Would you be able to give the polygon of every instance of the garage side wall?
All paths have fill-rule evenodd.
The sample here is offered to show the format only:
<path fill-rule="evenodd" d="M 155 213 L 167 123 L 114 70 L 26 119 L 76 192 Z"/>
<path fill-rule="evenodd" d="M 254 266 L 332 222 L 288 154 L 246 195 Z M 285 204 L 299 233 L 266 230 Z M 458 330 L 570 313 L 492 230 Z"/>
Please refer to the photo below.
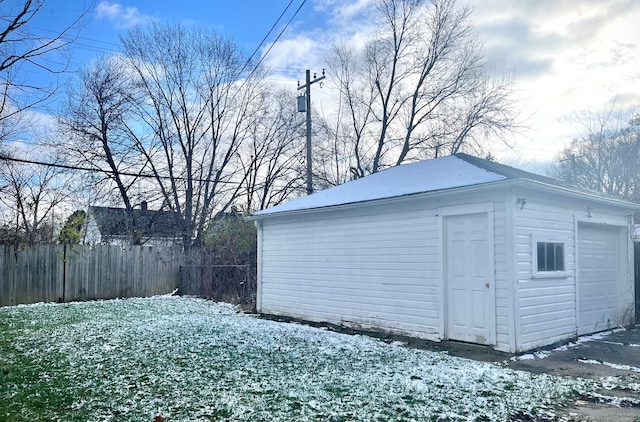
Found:
<path fill-rule="evenodd" d="M 370 206 L 290 217 L 265 220 L 262 224 L 261 289 L 260 312 L 286 315 L 313 321 L 323 321 L 366 329 L 371 328 L 386 330 L 422 338 L 437 339 L 439 327 L 439 298 L 438 227 L 435 213 L 427 211 L 417 203 L 408 201 L 399 206 L 386 205 Z"/>
<path fill-rule="evenodd" d="M 576 328 L 575 287 L 575 252 L 574 217 L 570 210 L 548 206 L 528 198 L 523 207 L 517 211 L 516 246 L 517 285 L 519 316 L 518 350 L 527 350 L 575 336 Z M 565 271 L 561 274 L 543 277 L 534 275 L 534 249 L 537 241 L 562 243 L 564 247 Z"/>
<path fill-rule="evenodd" d="M 513 268 L 514 262 L 513 245 L 511 237 L 512 232 L 511 223 L 511 214 L 507 213 L 507 201 L 496 198 L 494 202 L 494 229 L 495 281 L 496 343 L 494 349 L 509 352 L 513 350 L 515 346 L 514 334 L 513 299 L 514 290 L 513 283 Z"/>
<path fill-rule="evenodd" d="M 517 351 L 525 351 L 576 337 L 578 320 L 577 292 L 577 230 L 580 221 L 598 222 L 618 225 L 626 234 L 626 218 L 620 215 L 620 211 L 613 211 L 591 205 L 586 201 L 571 201 L 559 197 L 555 198 L 545 197 L 538 194 L 521 192 L 514 203 L 516 268 L 516 323 Z M 537 270 L 536 246 L 538 242 L 561 243 L 564 248 L 564 271 L 543 273 Z M 623 252 L 624 265 L 628 267 L 627 254 Z M 629 294 L 621 291 L 620 294 Z"/>
<path fill-rule="evenodd" d="M 493 205 L 494 231 L 491 239 L 495 253 L 495 283 L 490 283 L 495 295 L 495 347 L 500 350 L 510 350 L 513 330 L 512 267 L 513 259 L 505 222 L 505 194 L 495 192 L 433 199 L 416 199 L 383 204 L 369 204 L 352 208 L 265 219 L 261 221 L 260 254 L 259 312 L 291 316 L 303 319 L 392 332 L 432 340 L 446 339 L 443 307 L 446 300 L 444 296 L 442 250 L 443 246 L 442 217 L 437 211 L 447 207 L 458 208 L 461 215 L 469 204 L 491 201 Z"/>

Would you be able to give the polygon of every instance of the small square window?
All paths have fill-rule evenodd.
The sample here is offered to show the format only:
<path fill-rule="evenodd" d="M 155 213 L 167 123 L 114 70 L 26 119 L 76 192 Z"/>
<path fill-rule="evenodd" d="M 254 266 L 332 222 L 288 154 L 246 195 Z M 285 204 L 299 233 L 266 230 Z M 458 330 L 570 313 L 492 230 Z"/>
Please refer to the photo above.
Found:
<path fill-rule="evenodd" d="M 548 242 L 537 242 L 537 272 L 552 272 L 563 271 L 565 270 L 564 257 L 564 243 Z"/>

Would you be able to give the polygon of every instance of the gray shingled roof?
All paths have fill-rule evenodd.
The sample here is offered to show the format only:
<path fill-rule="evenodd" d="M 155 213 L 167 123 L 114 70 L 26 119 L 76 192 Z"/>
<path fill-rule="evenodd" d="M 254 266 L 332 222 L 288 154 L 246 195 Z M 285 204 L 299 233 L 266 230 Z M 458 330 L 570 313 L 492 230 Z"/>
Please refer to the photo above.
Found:
<path fill-rule="evenodd" d="M 175 238 L 181 236 L 182 232 L 182 224 L 178 214 L 170 211 L 139 209 L 133 209 L 133 216 L 135 223 L 135 229 L 138 235 L 143 238 Z M 126 210 L 122 208 L 92 206 L 89 211 L 95 220 L 98 227 L 103 238 L 129 236 L 130 234 L 127 228 L 127 217 Z"/>
<path fill-rule="evenodd" d="M 539 182 L 554 186 L 572 188 L 572 186 L 565 182 L 552 178 L 529 172 L 516 168 L 462 153 L 456 153 L 454 156 L 489 172 L 501 175 L 508 179 L 525 179 Z"/>
<path fill-rule="evenodd" d="M 449 156 L 401 165 L 331 188 L 257 212 L 252 216 L 256 218 L 278 213 L 343 205 L 397 197 L 415 194 L 434 192 L 512 180 L 526 180 L 537 184 L 592 196 L 605 197 L 594 193 L 581 190 L 561 181 L 462 153 Z M 610 199 L 621 204 L 634 205 L 620 200 Z"/>

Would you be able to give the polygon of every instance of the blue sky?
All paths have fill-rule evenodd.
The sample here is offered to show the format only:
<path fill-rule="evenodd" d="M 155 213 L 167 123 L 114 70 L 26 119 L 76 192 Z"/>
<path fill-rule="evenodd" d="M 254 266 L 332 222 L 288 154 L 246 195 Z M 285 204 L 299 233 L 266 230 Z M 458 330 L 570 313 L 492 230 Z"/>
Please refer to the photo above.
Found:
<path fill-rule="evenodd" d="M 286 31 L 287 37 L 301 30 L 307 33 L 322 25 L 322 13 L 313 7 L 312 1 L 308 0 L 296 15 L 296 12 L 302 1 L 279 0 L 197 1 L 190 0 L 178 1 L 156 0 L 150 1 L 138 0 L 123 2 L 98 0 L 88 17 L 86 26 L 82 30 L 74 48 L 74 61 L 80 67 L 97 54 L 117 51 L 120 35 L 126 34 L 127 30 L 135 26 L 178 21 L 195 26 L 213 28 L 221 33 L 231 36 L 239 46 L 248 52 L 252 52 L 260 43 L 283 12 L 281 21 L 266 41 L 273 42 L 286 23 L 295 15 L 294 19 Z M 74 18 L 85 7 L 86 2 L 62 0 L 46 0 L 45 10 L 38 15 L 34 24 L 45 33 L 62 28 Z"/>
<path fill-rule="evenodd" d="M 479 38 L 483 40 L 489 68 L 514 75 L 518 83 L 518 95 L 522 100 L 522 115 L 527 118 L 528 130 L 514 138 L 516 150 L 496 149 L 498 158 L 527 162 L 548 161 L 581 131 L 579 115 L 587 110 L 603 110 L 612 100 L 627 113 L 640 105 L 640 2 L 636 0 L 460 0 L 459 4 L 470 4 L 474 9 L 472 16 Z M 75 63 L 80 66 L 98 54 L 117 51 L 118 36 L 134 25 L 178 21 L 203 27 L 210 27 L 232 37 L 247 53 L 252 53 L 290 2 L 290 7 L 261 50 L 262 55 L 302 3 L 303 7 L 264 61 L 278 73 L 274 81 L 295 88 L 296 79 L 303 79 L 306 67 L 319 71 L 326 66 L 324 58 L 333 41 L 340 40 L 365 42 L 371 22 L 367 17 L 376 0 L 214 0 L 204 1 L 182 0 L 123 0 L 105 1 L 97 0 L 88 24 L 81 34 L 74 51 Z M 82 6 L 82 1 L 46 0 L 46 12 L 42 13 L 36 25 L 44 31 L 55 29 L 68 22 Z M 331 109 L 334 93 L 329 84 L 315 94 L 313 106 Z M 3 8 L 15 1 L 2 2 Z"/>

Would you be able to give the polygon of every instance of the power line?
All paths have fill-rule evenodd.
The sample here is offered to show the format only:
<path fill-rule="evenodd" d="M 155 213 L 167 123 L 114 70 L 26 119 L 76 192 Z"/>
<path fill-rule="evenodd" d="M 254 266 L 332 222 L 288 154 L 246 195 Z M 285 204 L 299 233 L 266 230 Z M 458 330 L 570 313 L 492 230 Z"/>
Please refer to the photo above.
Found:
<path fill-rule="evenodd" d="M 105 44 L 114 47 L 119 47 L 119 44 L 107 41 L 99 40 L 92 38 L 85 37 L 78 35 L 68 35 L 64 34 L 61 38 L 67 42 L 73 42 L 75 39 L 88 41 L 96 43 Z M 51 30 L 31 25 L 30 28 L 32 28 L 39 31 L 46 32 L 53 34 L 59 34 L 60 31 Z"/>
<path fill-rule="evenodd" d="M 68 43 L 73 43 L 73 47 L 82 50 L 98 53 L 104 52 L 111 53 L 115 53 L 119 52 L 120 45 L 116 43 L 81 36 L 81 35 L 66 35 L 60 38 Z M 265 43 L 276 27 L 281 21 L 295 0 L 290 0 L 285 8 L 241 68 L 237 75 L 240 76 L 260 49 Z M 248 78 L 252 76 L 287 29 L 308 0 L 302 0 L 301 3 L 262 57 L 258 61 L 249 74 Z M 30 27 L 38 31 L 56 34 L 56 31 L 35 26 Z M 83 42 L 78 42 L 74 40 L 85 41 Z"/>
<path fill-rule="evenodd" d="M 121 51 L 115 48 L 108 48 L 100 46 L 87 44 L 77 43 L 79 42 L 74 42 L 73 47 L 79 49 L 98 53 L 102 53 L 106 52 L 111 53 L 117 53 Z"/>
<path fill-rule="evenodd" d="M 72 36 L 66 35 L 61 38 L 66 42 L 73 43 L 74 47 L 82 50 L 94 52 L 104 52 L 115 53 L 119 52 L 120 45 L 116 43 L 94 39 L 77 35 Z M 249 57 L 238 73 L 239 75 L 243 72 L 260 49 L 264 44 L 290 8 L 295 0 L 290 0 L 285 8 Z M 290 24 L 297 15 L 307 0 L 303 0 L 299 7 L 287 23 L 283 29 L 262 58 L 258 62 L 256 66 L 249 74 L 253 74 L 259 65 Z M 57 31 L 34 26 L 30 28 L 43 32 L 57 34 Z M 77 42 L 73 42 L 75 40 L 86 41 L 83 43 Z"/>
<path fill-rule="evenodd" d="M 273 31 L 276 26 L 280 21 L 290 7 L 294 0 L 290 0 L 288 4 L 278 18 L 271 27 L 268 32 L 263 38 L 253 52 L 249 57 L 241 69 L 238 73 L 240 75 L 249 64 L 262 45 L 264 44 L 268 37 Z"/>
<path fill-rule="evenodd" d="M 151 174 L 136 173 L 116 171 L 69 165 L 15 158 L 0 154 L 0 160 L 58 168 L 69 170 L 83 171 L 95 173 L 116 174 L 127 176 L 145 178 L 182 180 L 188 180 L 188 178 L 180 177 L 163 176 Z M 285 32 L 308 0 L 302 0 L 300 4 L 296 10 L 279 33 L 276 38 L 253 68 L 246 79 L 250 78 Z M 294 0 L 290 0 L 286 7 L 255 49 L 238 73 L 238 77 L 250 63 L 255 55 L 292 5 Z M 119 47 L 117 44 L 79 36 L 75 36 L 68 39 L 64 37 L 60 38 L 69 42 L 76 40 L 82 40 L 91 42 L 104 44 L 115 47 Z M 78 48 L 90 51 L 102 51 L 117 52 L 109 48 L 91 45 L 78 44 L 77 42 L 73 44 Z M 35 27 L 32 28 L 40 31 L 53 33 L 56 31 Z M 210 179 L 190 178 L 194 181 L 205 182 Z M 219 183 L 230 184 L 238 182 L 231 182 L 219 181 Z"/>
<path fill-rule="evenodd" d="M 169 180 L 175 180 L 205 182 L 211 181 L 211 179 L 194 178 L 190 178 L 178 176 L 166 176 L 141 173 L 136 173 L 95 168 L 77 166 L 54 163 L 10 157 L 0 153 L 0 160 L 7 161 L 44 166 L 69 170 L 84 171 L 93 173 L 116 174 L 124 176 Z M 239 184 L 238 182 L 220 181 L 220 180 L 215 183 L 228 184 Z"/>
<path fill-rule="evenodd" d="M 299 6 L 291 17 L 280 32 L 274 41 L 269 47 L 265 53 L 260 59 L 242 82 L 238 90 L 233 94 L 232 99 L 234 99 L 242 90 L 260 66 L 273 47 L 278 41 L 305 4 L 307 0 L 302 0 Z M 281 15 L 260 44 L 253 53 L 257 51 L 279 21 L 294 0 L 291 0 Z M 250 62 L 252 55 L 245 63 L 236 75 L 234 79 L 236 80 L 240 77 L 242 72 Z"/>
<path fill-rule="evenodd" d="M 307 0 L 303 0 L 298 8 L 280 32 L 274 41 L 269 47 L 265 53 L 256 64 L 253 69 L 251 73 L 250 71 L 249 77 L 254 73 L 270 52 L 273 47 L 279 40 L 283 34 L 300 11 L 305 4 Z"/>

